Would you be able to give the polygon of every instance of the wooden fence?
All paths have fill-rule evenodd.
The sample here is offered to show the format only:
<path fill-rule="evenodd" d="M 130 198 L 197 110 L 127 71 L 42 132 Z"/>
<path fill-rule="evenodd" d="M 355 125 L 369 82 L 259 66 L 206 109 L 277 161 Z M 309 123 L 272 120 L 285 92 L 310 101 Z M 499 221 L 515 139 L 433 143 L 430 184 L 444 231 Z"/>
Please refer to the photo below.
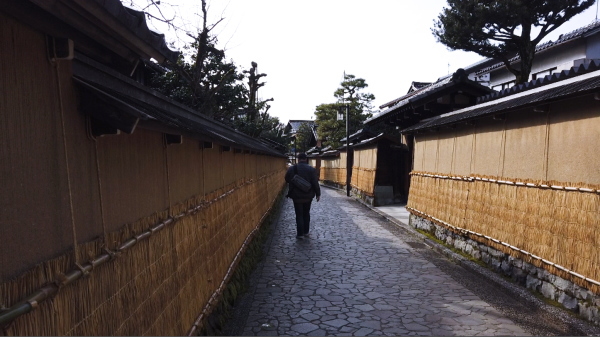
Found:
<path fill-rule="evenodd" d="M 375 144 L 371 147 L 354 149 L 354 161 L 352 169 L 351 185 L 369 196 L 374 196 L 375 181 L 377 166 L 377 144 Z"/>
<path fill-rule="evenodd" d="M 199 116 L 195 120 L 218 132 L 225 139 L 241 139 L 245 141 L 220 144 L 189 128 L 175 142 L 169 141 L 169 134 L 157 130 L 157 119 L 146 116 L 148 124 L 137 127 L 133 133 L 95 137 L 90 130 L 91 120 L 80 109 L 84 96 L 74 82 L 73 61 L 52 62 L 47 56 L 46 35 L 0 13 L 0 50 L 11 50 L 0 57 L 0 176 L 2 180 L 0 232 L 0 323 L 1 332 L 8 335 L 181 335 L 194 330 L 202 313 L 207 313 L 240 255 L 240 250 L 272 206 L 284 186 L 285 158 L 254 140 Z M 169 114 L 171 108 L 193 117 L 197 112 L 187 110 L 156 93 L 151 93 L 123 75 L 110 78 L 146 98 L 160 100 L 163 116 Z M 108 70 L 99 79 L 104 80 L 112 76 Z M 106 114 L 118 114 L 117 110 L 107 109 Z M 136 105 L 133 99 L 127 105 Z"/>
<path fill-rule="evenodd" d="M 320 174 L 319 180 L 336 184 L 342 185 L 346 185 L 346 152 L 342 152 L 335 156 L 329 156 L 329 155 L 321 157 L 321 161 Z"/>
<path fill-rule="evenodd" d="M 598 248 L 600 241 L 600 169 L 596 152 L 600 142 L 600 118 L 597 113 L 597 103 L 591 95 L 575 100 L 567 100 L 552 104 L 548 110 L 540 113 L 525 109 L 508 113 L 503 121 L 482 120 L 470 128 L 466 126 L 459 128 L 416 137 L 414 162 L 408 207 L 415 215 L 431 219 L 513 256 L 545 268 L 551 272 L 595 292 L 600 293 L 600 257 Z"/>
<path fill-rule="evenodd" d="M 198 183 L 195 195 L 127 224 L 119 230 L 99 234 L 99 239 L 78 244 L 75 250 L 38 264 L 33 268 L 11 280 L 0 285 L 0 296 L 8 308 L 47 284 L 57 284 L 56 293 L 51 300 L 39 304 L 36 310 L 16 319 L 5 332 L 11 335 L 181 335 L 188 331 L 212 298 L 221 288 L 243 243 L 258 226 L 271 207 L 283 185 L 284 159 L 260 155 L 225 153 L 218 149 L 198 149 L 198 142 L 193 142 L 197 148 L 177 165 L 174 158 L 164 159 L 165 175 L 156 181 L 169 181 L 165 189 L 172 195 L 186 195 L 194 182 Z M 113 200 L 139 200 L 150 196 L 141 195 L 145 188 L 109 189 L 112 184 L 108 177 L 97 200 L 102 200 L 104 213 L 125 216 L 133 203 Z M 69 282 L 64 275 L 77 274 L 80 265 L 84 269 L 74 282 Z M 119 168 L 101 166 L 102 177 Z M 210 186 L 212 191 L 204 193 L 199 186 Z M 190 175 L 178 175 L 176 165 Z M 72 231 L 68 222 L 63 225 L 66 232 Z M 111 257 L 102 264 L 102 255 Z M 233 181 L 220 187 L 218 182 Z M 26 249 L 35 249 L 23 241 Z M 106 221 L 117 215 L 105 216 Z M 11 255 L 18 262 L 21 257 Z M 152 178 L 147 183 L 156 183 Z"/>

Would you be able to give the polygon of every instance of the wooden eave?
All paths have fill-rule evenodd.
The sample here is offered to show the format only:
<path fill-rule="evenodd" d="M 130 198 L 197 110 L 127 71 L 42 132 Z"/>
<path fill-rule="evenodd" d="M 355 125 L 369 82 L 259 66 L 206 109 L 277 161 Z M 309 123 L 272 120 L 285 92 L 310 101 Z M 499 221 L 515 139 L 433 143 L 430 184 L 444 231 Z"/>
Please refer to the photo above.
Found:
<path fill-rule="evenodd" d="M 424 95 L 410 100 L 407 104 L 387 113 L 381 120 L 385 124 L 405 128 L 415 124 L 422 120 L 453 111 L 465 108 L 476 104 L 477 97 L 492 90 L 484 90 L 465 83 L 455 83 L 454 85 L 445 87 L 428 95 Z M 460 94 L 468 97 L 469 103 L 458 103 L 451 97 Z M 449 103 L 438 102 L 438 100 L 450 96 Z"/>
<path fill-rule="evenodd" d="M 91 56 L 105 58 L 111 53 L 120 57 L 131 63 L 137 62 L 140 58 L 148 60 L 155 59 L 158 63 L 162 63 L 167 59 L 176 60 L 178 53 L 167 48 L 162 35 L 152 32 L 147 28 L 145 20 L 128 13 L 119 0 L 1 0 L 0 5 L 0 10 L 33 27 L 45 33 L 58 37 L 69 38 L 75 42 L 75 48 Z"/>
<path fill-rule="evenodd" d="M 558 74 L 546 77 L 547 81 L 533 81 L 513 87 L 513 92 L 507 91 L 505 96 L 499 96 L 502 92 L 496 93 L 495 98 L 464 109 L 423 120 L 416 124 L 405 128 L 401 132 L 407 134 L 412 134 L 420 132 L 436 132 L 441 128 L 453 127 L 458 124 L 472 125 L 477 119 L 490 118 L 500 121 L 504 120 L 503 114 L 518 109 L 531 108 L 530 112 L 536 112 L 536 110 L 554 102 L 570 99 L 581 96 L 590 95 L 592 99 L 599 97 L 598 90 L 600 86 L 600 64 L 593 63 L 589 65 L 573 68 L 569 71 L 564 71 Z"/>
<path fill-rule="evenodd" d="M 234 148 L 246 149 L 273 156 L 283 156 L 280 152 L 249 136 L 211 119 L 144 86 L 82 55 L 77 55 L 73 62 L 73 78 L 83 94 L 95 97 L 95 102 L 103 105 L 98 109 L 83 102 L 81 107 L 84 113 L 117 129 L 127 132 L 133 132 L 136 126 L 173 135 L 181 135 L 200 140 L 213 142 Z"/>

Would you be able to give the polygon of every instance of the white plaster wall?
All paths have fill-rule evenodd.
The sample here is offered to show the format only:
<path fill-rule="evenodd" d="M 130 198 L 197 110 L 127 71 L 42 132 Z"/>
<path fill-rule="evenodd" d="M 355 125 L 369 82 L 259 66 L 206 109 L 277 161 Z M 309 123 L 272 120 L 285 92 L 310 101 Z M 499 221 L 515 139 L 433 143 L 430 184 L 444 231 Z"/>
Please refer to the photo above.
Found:
<path fill-rule="evenodd" d="M 573 65 L 574 60 L 586 58 L 596 58 L 596 54 L 600 55 L 600 38 L 596 39 L 591 39 L 588 41 L 580 40 L 572 42 L 567 45 L 555 47 L 542 52 L 536 55 L 532 69 L 531 74 L 546 70 L 550 68 L 557 67 L 557 72 L 570 69 Z M 491 87 L 514 80 L 514 75 L 505 68 L 501 67 L 490 71 L 490 87 Z"/>

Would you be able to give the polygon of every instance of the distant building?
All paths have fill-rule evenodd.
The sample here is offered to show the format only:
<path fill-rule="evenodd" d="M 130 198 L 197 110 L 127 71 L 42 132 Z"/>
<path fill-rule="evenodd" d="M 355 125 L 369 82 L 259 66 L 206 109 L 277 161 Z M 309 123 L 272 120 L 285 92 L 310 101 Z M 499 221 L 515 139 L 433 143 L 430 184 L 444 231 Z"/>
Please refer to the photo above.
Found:
<path fill-rule="evenodd" d="M 308 125 L 312 131 L 312 137 L 310 146 L 316 146 L 318 141 L 317 130 L 317 125 L 314 120 L 290 120 L 284 129 L 284 134 L 290 136 L 294 137 L 300 128 L 302 124 L 308 124 Z"/>
<path fill-rule="evenodd" d="M 306 147 L 308 149 L 321 147 L 321 143 L 318 138 L 317 131 L 317 125 L 314 120 L 290 120 L 284 129 L 284 134 L 291 140 L 291 144 L 290 144 L 292 148 L 289 154 L 290 161 L 295 164 L 295 159 L 298 152 L 296 151 L 297 145 L 295 141 L 297 133 L 300 128 L 303 124 L 307 124 L 312 132 L 309 142 Z"/>

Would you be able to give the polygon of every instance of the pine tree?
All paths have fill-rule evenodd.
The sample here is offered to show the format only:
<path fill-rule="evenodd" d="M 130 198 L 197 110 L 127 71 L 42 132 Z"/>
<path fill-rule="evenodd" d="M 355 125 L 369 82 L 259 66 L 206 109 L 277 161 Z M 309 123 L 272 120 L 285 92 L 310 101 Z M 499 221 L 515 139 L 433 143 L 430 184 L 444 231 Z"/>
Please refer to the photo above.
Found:
<path fill-rule="evenodd" d="M 364 79 L 350 75 L 345 75 L 340 87 L 334 92 L 334 96 L 339 101 L 335 103 L 328 103 L 317 106 L 315 111 L 318 135 L 323 142 L 323 146 L 330 146 L 335 149 L 342 145 L 341 139 L 346 138 L 346 124 L 345 120 L 337 120 L 338 113 L 345 114 L 346 107 L 348 107 L 349 121 L 349 133 L 350 135 L 361 129 L 365 120 L 372 116 L 372 107 L 371 103 L 375 98 L 374 94 L 361 92 L 369 86 Z"/>
<path fill-rule="evenodd" d="M 595 0 L 466 0 L 447 0 L 449 7 L 445 8 L 434 23 L 432 31 L 437 40 L 452 50 L 461 50 L 474 52 L 485 57 L 491 58 L 503 63 L 509 71 L 515 75 L 517 84 L 528 81 L 535 53 L 535 47 L 546 36 L 574 16 L 585 10 L 594 4 Z M 510 60 L 518 55 L 521 61 L 516 67 Z M 538 35 L 534 33 L 539 29 Z"/>

